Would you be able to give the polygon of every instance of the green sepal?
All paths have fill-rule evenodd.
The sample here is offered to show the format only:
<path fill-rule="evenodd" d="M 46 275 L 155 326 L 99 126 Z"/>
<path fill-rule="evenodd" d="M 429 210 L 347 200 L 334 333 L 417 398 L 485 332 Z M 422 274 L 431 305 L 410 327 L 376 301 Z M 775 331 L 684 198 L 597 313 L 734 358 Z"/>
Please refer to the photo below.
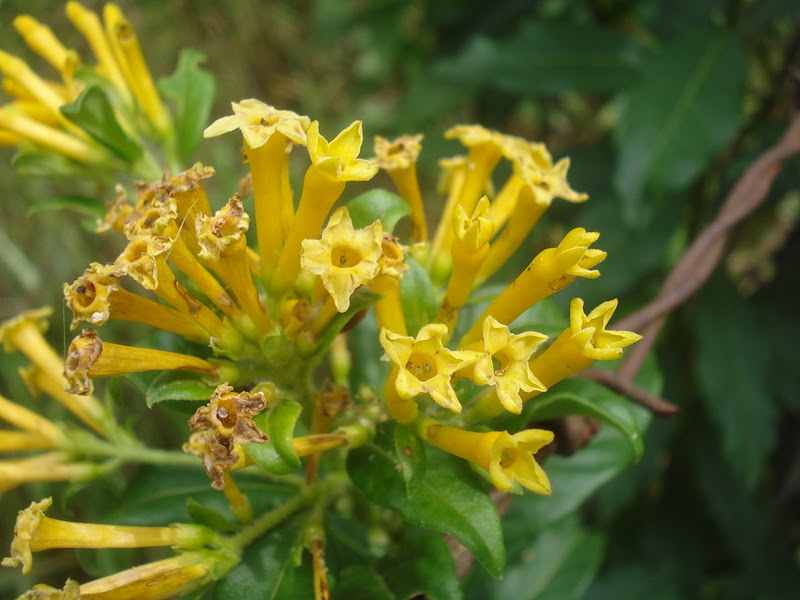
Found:
<path fill-rule="evenodd" d="M 178 157 L 182 163 L 188 161 L 202 139 L 202 134 L 208 120 L 216 90 L 216 83 L 213 75 L 199 66 L 207 59 L 202 52 L 192 48 L 184 48 L 179 58 L 177 67 L 171 76 L 160 79 L 157 86 L 160 92 L 175 103 L 177 109 L 176 138 Z"/>
<path fill-rule="evenodd" d="M 385 232 L 391 233 L 399 220 L 411 212 L 409 205 L 397 194 L 381 189 L 373 189 L 355 198 L 345 205 L 350 215 L 354 228 L 358 229 L 366 227 L 379 219 Z"/>
<path fill-rule="evenodd" d="M 283 400 L 274 407 L 254 418 L 257 425 L 270 437 L 266 443 L 247 443 L 242 445 L 247 454 L 260 466 L 269 472 L 279 475 L 285 475 L 298 470 L 301 466 L 301 461 L 294 450 L 293 443 L 295 425 L 303 409 L 300 404 L 292 401 Z"/>
<path fill-rule="evenodd" d="M 193 523 L 203 525 L 215 531 L 234 531 L 239 529 L 240 525 L 229 520 L 218 511 L 210 507 L 200 503 L 190 497 L 186 499 L 186 511 Z"/>
<path fill-rule="evenodd" d="M 394 432 L 394 439 L 396 455 L 402 467 L 402 471 L 406 486 L 406 493 L 410 497 L 420 489 L 425 475 L 427 460 L 425 446 L 421 439 L 408 427 L 398 425 Z"/>
<path fill-rule="evenodd" d="M 216 386 L 207 384 L 203 375 L 178 371 L 164 371 L 157 376 L 147 388 L 145 395 L 146 403 L 149 408 L 157 404 L 168 401 L 208 402 L 215 390 Z"/>
<path fill-rule="evenodd" d="M 90 85 L 85 88 L 74 102 L 60 107 L 60 111 L 65 117 L 88 133 L 92 137 L 128 162 L 133 163 L 142 156 L 143 148 L 123 130 L 116 118 L 112 104 L 104 91 L 98 85 Z"/>
<path fill-rule="evenodd" d="M 439 308 L 433 286 L 427 271 L 412 257 L 408 257 L 406 264 L 410 267 L 399 280 L 401 303 L 407 329 L 409 335 L 414 336 L 425 325 L 434 321 Z"/>

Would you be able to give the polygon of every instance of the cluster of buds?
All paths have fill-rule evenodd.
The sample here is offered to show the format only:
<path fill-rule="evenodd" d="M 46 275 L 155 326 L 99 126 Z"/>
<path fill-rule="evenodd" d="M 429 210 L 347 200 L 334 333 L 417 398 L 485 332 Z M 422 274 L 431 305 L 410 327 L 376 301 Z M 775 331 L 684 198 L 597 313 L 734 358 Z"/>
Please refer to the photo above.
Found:
<path fill-rule="evenodd" d="M 84 63 L 77 51 L 64 45 L 48 26 L 27 15 L 19 15 L 12 24 L 30 49 L 48 64 L 59 75 L 57 80 L 42 77 L 19 57 L 0 51 L 0 72 L 3 76 L 2 89 L 12 100 L 0 108 L 0 146 L 19 146 L 18 167 L 24 171 L 28 162 L 34 162 L 39 173 L 44 170 L 59 175 L 127 172 L 149 179 L 159 176 L 161 160 L 150 153 L 153 143 L 160 148 L 168 162 L 177 164 L 178 152 L 175 126 L 145 62 L 138 39 L 129 21 L 115 4 L 106 3 L 101 17 L 72 0 L 66 3 L 66 15 L 88 44 L 97 63 L 93 65 Z"/>

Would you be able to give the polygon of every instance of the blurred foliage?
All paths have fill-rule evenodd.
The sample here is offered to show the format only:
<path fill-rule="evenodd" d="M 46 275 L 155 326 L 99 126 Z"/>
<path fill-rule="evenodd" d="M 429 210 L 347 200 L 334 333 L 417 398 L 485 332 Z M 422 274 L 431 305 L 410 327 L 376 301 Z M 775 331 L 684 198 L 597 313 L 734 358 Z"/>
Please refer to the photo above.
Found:
<path fill-rule="evenodd" d="M 121 2 L 146 44 L 144 50 L 157 77 L 171 73 L 183 45 L 201 49 L 218 81 L 212 116 L 227 114 L 227 102 L 250 96 L 318 118 L 332 127 L 363 118 L 369 135 L 414 131 L 426 133 L 421 163 L 453 145 L 438 138 L 443 126 L 474 121 L 548 144 L 555 156 L 571 155 L 573 187 L 592 196 L 580 209 L 555 207 L 519 253 L 517 265 L 575 224 L 603 233 L 598 246 L 609 252 L 600 280 L 573 288 L 590 305 L 616 295 L 627 312 L 649 300 L 687 244 L 710 219 L 744 169 L 779 136 L 797 106 L 800 65 L 800 8 L 795 0 L 666 1 L 662 0 L 494 0 L 239 1 L 235 2 Z M 797 266 L 800 262 L 796 204 L 800 158 L 786 162 L 763 208 L 730 241 L 726 262 L 695 298 L 673 313 L 658 345 L 658 360 L 665 373 L 663 396 L 681 406 L 681 415 L 669 420 L 655 418 L 644 440 L 644 456 L 634 468 L 623 470 L 607 447 L 629 442 L 608 424 L 575 462 L 554 456 L 545 464 L 555 490 L 554 498 L 515 497 L 503 521 L 508 548 L 505 578 L 498 584 L 474 567 L 464 581 L 465 598 L 569 599 L 644 598 L 762 599 L 797 598 L 800 593 L 800 368 Z M 37 200 L 64 197 L 65 186 L 17 179 L 5 160 L 0 166 L 0 291 L 4 318 L 29 305 L 60 302 L 56 282 L 72 280 L 90 259 L 103 260 L 111 253 L 105 242 L 81 231 L 79 216 L 28 211 Z M 235 140 L 227 138 L 216 145 L 201 145 L 200 158 L 218 167 L 218 189 L 236 189 Z M 0 32 L 4 45 L 12 43 L 10 20 L 17 12 L 48 15 L 52 1 L 0 1 Z M 290 523 L 275 534 L 286 538 L 286 556 L 268 556 L 271 565 L 290 560 L 298 526 Z M 1 530 L 9 531 L 16 494 L 4 497 Z M 575 489 L 560 487 L 560 471 L 583 469 L 594 479 L 565 478 Z M 4 357 L 0 375 L 5 387 L 16 366 Z M 236 572 L 245 580 L 262 577 L 245 563 Z M 425 560 L 441 561 L 441 549 L 429 543 Z M 424 188 L 433 189 L 431 164 L 421 175 Z M 461 597 L 445 581 L 439 598 Z M 56 11 L 49 21 L 56 30 L 66 20 Z M 366 459 L 355 455 L 353 469 L 366 468 Z M 407 583 L 398 557 L 397 580 Z M 56 318 L 54 343 L 63 345 Z M 226 599 L 232 580 L 216 594 Z M 408 597 L 374 592 L 373 598 Z M 411 538 L 399 553 L 421 542 Z"/>

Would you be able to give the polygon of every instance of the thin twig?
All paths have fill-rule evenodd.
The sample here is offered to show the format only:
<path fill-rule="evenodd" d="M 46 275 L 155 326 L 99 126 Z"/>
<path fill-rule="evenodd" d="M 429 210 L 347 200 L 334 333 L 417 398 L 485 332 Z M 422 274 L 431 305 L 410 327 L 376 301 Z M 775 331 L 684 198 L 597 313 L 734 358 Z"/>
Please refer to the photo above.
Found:
<path fill-rule="evenodd" d="M 601 383 L 614 390 L 627 396 L 641 405 L 651 410 L 655 413 L 664 416 L 673 416 L 679 412 L 679 408 L 673 404 L 648 392 L 620 374 L 610 371 L 598 369 L 590 369 L 580 373 L 582 377 Z"/>

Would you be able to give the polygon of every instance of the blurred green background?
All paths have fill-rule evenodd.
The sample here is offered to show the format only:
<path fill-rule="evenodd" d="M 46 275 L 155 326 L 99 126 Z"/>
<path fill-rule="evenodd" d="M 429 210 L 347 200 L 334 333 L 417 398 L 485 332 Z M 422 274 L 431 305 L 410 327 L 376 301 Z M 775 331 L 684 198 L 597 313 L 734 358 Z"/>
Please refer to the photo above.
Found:
<path fill-rule="evenodd" d="M 438 159 L 461 151 L 440 135 L 451 124 L 476 122 L 547 144 L 555 158 L 572 156 L 571 184 L 592 198 L 580 206 L 557 202 L 517 255 L 516 269 L 575 225 L 602 232 L 597 246 L 609 252 L 600 280 L 576 282 L 570 291 L 591 305 L 618 296 L 621 316 L 649 301 L 690 240 L 709 222 L 746 166 L 776 141 L 798 108 L 800 73 L 800 7 L 795 0 L 730 1 L 602 0 L 589 1 L 451 0 L 270 1 L 240 0 L 233 2 L 120 2 L 136 29 L 155 77 L 170 74 L 183 45 L 202 49 L 219 86 L 212 118 L 229 113 L 229 102 L 251 97 L 316 118 L 329 138 L 354 119 L 364 119 L 366 156 L 374 134 L 425 133 L 420 175 L 431 218 L 439 214 L 441 198 L 435 194 Z M 796 226 L 800 208 L 800 158 L 786 161 L 763 207 L 732 233 L 722 263 L 703 290 L 671 316 L 656 348 L 665 377 L 664 396 L 682 409 L 678 417 L 654 420 L 642 462 L 600 488 L 584 509 L 584 522 L 598 536 L 590 557 L 566 554 L 547 586 L 538 586 L 535 558 L 527 565 L 532 577 L 507 579 L 502 593 L 513 598 L 779 599 L 800 597 L 800 278 L 800 239 Z M 49 182 L 18 177 L 10 167 L 11 149 L 0 163 L 0 318 L 46 303 L 61 307 L 60 282 L 73 280 L 91 260 L 110 261 L 120 242 L 88 234 L 79 215 L 29 210 L 37 201 L 76 191 L 76 182 Z M 0 1 L 0 43 L 4 50 L 27 56 L 10 24 L 23 11 L 49 23 L 68 45 L 84 48 L 63 14 L 61 3 L 48 0 Z M 215 205 L 223 205 L 243 174 L 237 135 L 202 143 L 197 158 L 217 168 L 212 187 Z M 24 396 L 13 358 L 2 358 L 0 393 Z M 8 533 L 23 495 L 10 492 L 1 502 L 0 526 Z M 59 349 L 67 336 L 58 308 L 49 335 Z"/>

